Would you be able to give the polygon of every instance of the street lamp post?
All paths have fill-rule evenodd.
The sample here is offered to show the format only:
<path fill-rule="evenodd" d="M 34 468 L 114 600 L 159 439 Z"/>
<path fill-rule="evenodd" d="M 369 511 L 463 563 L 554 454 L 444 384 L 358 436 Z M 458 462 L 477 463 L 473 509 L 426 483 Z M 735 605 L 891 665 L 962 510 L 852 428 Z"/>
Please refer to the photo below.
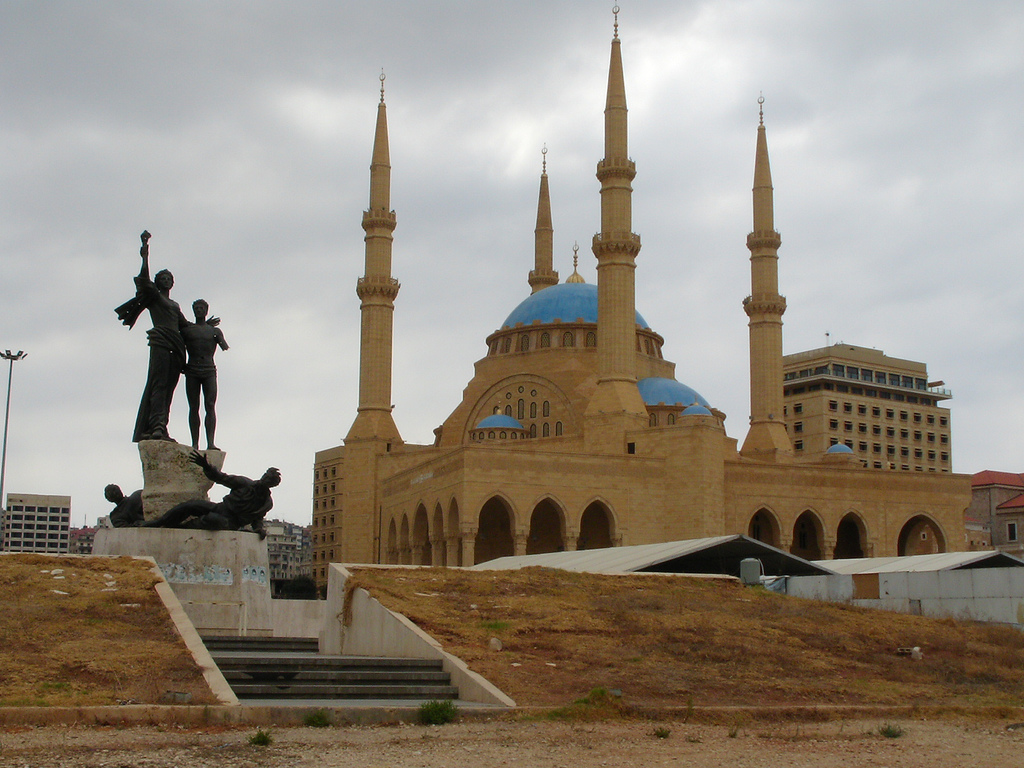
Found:
<path fill-rule="evenodd" d="M 13 354 L 9 349 L 0 353 L 0 358 L 4 359 L 9 361 L 9 368 L 8 387 L 6 400 L 5 419 L 3 437 L 2 458 L 0 458 L 0 508 L 6 511 L 6 503 L 4 493 L 6 462 L 7 442 L 9 421 L 11 388 L 13 369 L 13 362 L 24 359 L 28 354 L 23 351 L 19 351 Z"/>

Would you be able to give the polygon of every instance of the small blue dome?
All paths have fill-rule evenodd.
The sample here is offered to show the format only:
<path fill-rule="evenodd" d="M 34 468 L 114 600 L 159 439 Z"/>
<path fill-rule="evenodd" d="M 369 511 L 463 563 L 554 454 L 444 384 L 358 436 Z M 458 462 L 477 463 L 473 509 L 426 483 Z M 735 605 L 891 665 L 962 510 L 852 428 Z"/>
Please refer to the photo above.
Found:
<path fill-rule="evenodd" d="M 527 326 L 538 320 L 542 324 L 554 323 L 557 319 L 565 323 L 571 323 L 579 319 L 587 323 L 597 323 L 598 299 L 598 289 L 596 285 L 584 283 L 562 283 L 541 290 L 531 295 L 518 305 L 505 320 L 501 327 L 513 327 L 519 323 Z M 641 314 L 636 311 L 636 323 L 646 329 L 651 328 Z"/>
<path fill-rule="evenodd" d="M 673 379 L 658 377 L 649 377 L 639 381 L 637 385 L 644 403 L 648 405 L 657 405 L 661 403 L 668 405 L 678 405 L 686 408 L 696 403 L 709 409 L 711 407 L 709 402 L 692 388 Z"/>
<path fill-rule="evenodd" d="M 513 417 L 502 414 L 494 414 L 483 419 L 477 424 L 476 429 L 500 428 L 511 429 L 524 429 L 521 423 Z"/>
<path fill-rule="evenodd" d="M 695 415 L 712 415 L 709 409 L 699 404 L 696 403 L 682 410 L 682 416 Z"/>
<path fill-rule="evenodd" d="M 837 443 L 830 446 L 826 451 L 827 454 L 853 454 L 853 450 L 848 446 L 842 443 Z"/>

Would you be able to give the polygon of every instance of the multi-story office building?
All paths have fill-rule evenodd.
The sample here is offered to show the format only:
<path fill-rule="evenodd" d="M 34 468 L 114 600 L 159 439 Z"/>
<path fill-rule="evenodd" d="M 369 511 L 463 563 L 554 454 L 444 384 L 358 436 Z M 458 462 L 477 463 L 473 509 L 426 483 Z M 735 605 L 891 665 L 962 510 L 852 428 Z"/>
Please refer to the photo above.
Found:
<path fill-rule="evenodd" d="M 69 554 L 75 554 L 88 555 L 92 554 L 97 527 L 85 527 L 81 528 L 71 528 L 69 535 Z"/>
<path fill-rule="evenodd" d="M 928 472 L 952 472 L 950 411 L 940 403 L 951 398 L 951 393 L 942 387 L 943 382 L 929 382 L 925 364 L 886 356 L 882 351 L 840 343 L 828 347 L 787 355 L 783 359 L 784 393 L 784 417 L 796 456 L 818 456 L 833 445 L 842 444 L 850 448 L 867 468 Z"/>
<path fill-rule="evenodd" d="M 311 575 L 311 539 L 309 527 L 278 520 L 265 521 L 271 581 L 281 581 Z"/>
<path fill-rule="evenodd" d="M 71 496 L 28 494 L 8 494 L 6 510 L 3 520 L 3 551 L 15 552 L 67 553 L 69 549 L 69 540 Z"/>

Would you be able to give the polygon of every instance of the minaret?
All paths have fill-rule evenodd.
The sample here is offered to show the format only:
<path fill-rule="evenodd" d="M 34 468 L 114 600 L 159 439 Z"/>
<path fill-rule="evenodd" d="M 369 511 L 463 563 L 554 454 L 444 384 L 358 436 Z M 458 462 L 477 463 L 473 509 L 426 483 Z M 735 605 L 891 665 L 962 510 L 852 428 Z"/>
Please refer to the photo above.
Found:
<path fill-rule="evenodd" d="M 750 394 L 750 428 L 741 450 L 742 456 L 769 461 L 792 459 L 792 447 L 783 419 L 782 318 L 786 308 L 785 298 L 778 293 L 778 249 L 782 240 L 774 227 L 773 194 L 765 127 L 763 121 L 763 96 L 758 101 L 761 106 L 757 138 L 753 191 L 753 231 L 747 236 L 747 246 L 751 253 L 751 294 L 742 302 L 749 319 Z"/>
<path fill-rule="evenodd" d="M 546 158 L 547 150 L 546 145 L 542 150 L 542 171 L 540 186 L 537 218 L 535 230 L 535 268 L 529 272 L 529 283 L 533 293 L 558 283 L 558 274 L 553 268 L 553 234 L 548 177 L 546 171 Z"/>
<path fill-rule="evenodd" d="M 611 50 L 605 114 L 605 157 L 597 165 L 597 177 L 601 183 L 601 232 L 593 237 L 593 251 L 597 259 L 598 307 L 598 384 L 586 410 L 586 418 L 590 423 L 586 440 L 591 447 L 618 450 L 624 430 L 637 428 L 647 425 L 647 412 L 636 383 L 635 259 L 641 247 L 639 236 L 631 231 L 631 182 L 635 175 L 635 163 L 629 159 L 627 145 L 627 111 L 617 16 L 619 6 L 614 6 L 615 24 Z"/>
<path fill-rule="evenodd" d="M 384 87 L 385 75 L 380 76 L 381 85 L 370 173 L 370 196 L 368 209 L 363 212 L 362 225 L 365 232 L 365 275 L 357 280 L 356 292 L 361 300 L 360 374 L 358 414 L 346 438 L 346 443 L 356 440 L 376 439 L 386 441 L 402 441 L 392 416 L 391 392 L 394 300 L 401 286 L 391 274 L 392 234 L 396 226 L 396 214 L 390 207 L 390 164 Z"/>

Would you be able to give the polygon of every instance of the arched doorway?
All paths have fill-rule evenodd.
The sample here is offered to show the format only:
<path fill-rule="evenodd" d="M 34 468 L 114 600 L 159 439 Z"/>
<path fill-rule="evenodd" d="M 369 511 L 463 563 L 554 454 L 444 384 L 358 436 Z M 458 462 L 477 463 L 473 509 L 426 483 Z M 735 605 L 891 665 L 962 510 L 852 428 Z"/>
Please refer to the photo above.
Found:
<path fill-rule="evenodd" d="M 780 526 L 774 515 L 767 508 L 760 508 L 752 517 L 748 526 L 747 536 L 771 546 L 778 547 L 780 543 Z"/>
<path fill-rule="evenodd" d="M 445 541 L 444 514 L 439 501 L 435 506 L 432 520 L 431 533 L 432 554 L 435 549 L 437 550 L 438 560 L 438 564 L 442 566 L 447 566 L 447 549 Z M 430 563 L 433 564 L 433 558 Z"/>
<path fill-rule="evenodd" d="M 475 563 L 481 563 L 500 557 L 514 555 L 515 551 L 512 530 L 512 512 L 500 497 L 492 497 L 483 505 L 479 516 L 478 529 L 475 541 Z"/>
<path fill-rule="evenodd" d="M 399 534 L 399 553 L 398 562 L 401 564 L 411 564 L 411 555 L 410 532 L 409 520 L 407 515 L 403 514 Z"/>
<path fill-rule="evenodd" d="M 398 564 L 399 560 L 397 530 L 397 526 L 393 517 L 389 522 L 387 541 L 387 546 L 385 554 L 385 562 L 389 564 Z"/>
<path fill-rule="evenodd" d="M 844 516 L 837 527 L 836 542 L 833 555 L 834 559 L 862 558 L 866 556 L 865 551 L 867 537 L 864 522 L 856 513 L 850 512 Z"/>
<path fill-rule="evenodd" d="M 448 565 L 455 566 L 463 566 L 463 561 L 462 544 L 459 509 L 457 501 L 453 498 L 449 506 L 448 515 L 448 524 L 446 529 L 449 537 L 455 539 L 453 557 L 449 559 Z"/>
<path fill-rule="evenodd" d="M 564 551 L 565 547 L 564 538 L 564 516 L 562 510 L 550 499 L 544 499 L 535 507 L 531 516 L 530 529 L 526 545 L 526 554 L 538 554 L 552 552 Z"/>
<path fill-rule="evenodd" d="M 425 508 L 422 504 L 417 508 L 414 520 L 411 559 L 413 565 L 431 565 L 431 554 L 432 554 L 427 513 Z"/>
<path fill-rule="evenodd" d="M 808 560 L 819 560 L 823 558 L 822 540 L 823 536 L 823 528 L 820 521 L 814 513 L 808 510 L 802 513 L 796 520 L 793 530 L 793 540 L 790 551 L 793 554 Z"/>
<path fill-rule="evenodd" d="M 941 553 L 946 551 L 946 545 L 945 538 L 937 523 L 925 515 L 915 515 L 904 525 L 899 534 L 897 552 L 899 556 L 904 556 Z"/>
<path fill-rule="evenodd" d="M 613 522 L 611 514 L 605 505 L 595 500 L 586 508 L 581 518 L 579 535 L 577 547 L 580 550 L 608 548 L 613 546 Z"/>

